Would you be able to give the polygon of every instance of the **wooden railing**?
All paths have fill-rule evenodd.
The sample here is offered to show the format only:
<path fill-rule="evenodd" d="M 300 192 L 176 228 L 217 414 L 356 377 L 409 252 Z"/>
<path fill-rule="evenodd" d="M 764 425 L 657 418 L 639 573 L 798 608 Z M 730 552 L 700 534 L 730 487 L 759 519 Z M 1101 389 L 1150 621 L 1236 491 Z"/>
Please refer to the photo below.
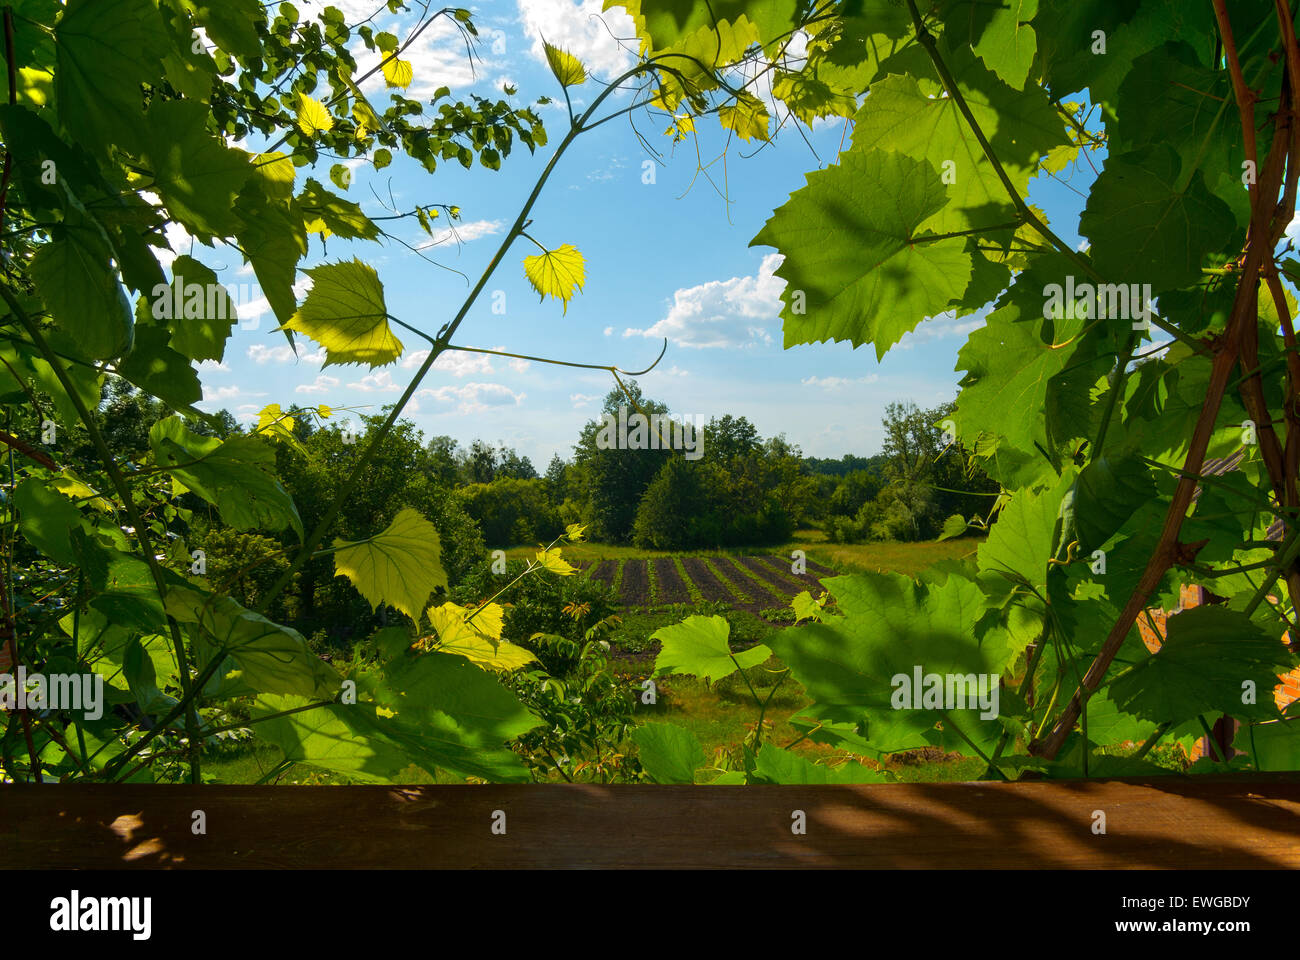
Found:
<path fill-rule="evenodd" d="M 850 867 L 859 868 L 1154 868 L 1300 868 L 1300 774 L 1222 779 L 1170 777 L 1149 780 L 782 787 L 606 787 L 581 785 L 358 787 L 152 786 L 11 786 L 0 788 L 0 868 L 430 868 L 556 868 L 579 867 L 684 868 Z M 806 832 L 796 834 L 801 810 Z"/>

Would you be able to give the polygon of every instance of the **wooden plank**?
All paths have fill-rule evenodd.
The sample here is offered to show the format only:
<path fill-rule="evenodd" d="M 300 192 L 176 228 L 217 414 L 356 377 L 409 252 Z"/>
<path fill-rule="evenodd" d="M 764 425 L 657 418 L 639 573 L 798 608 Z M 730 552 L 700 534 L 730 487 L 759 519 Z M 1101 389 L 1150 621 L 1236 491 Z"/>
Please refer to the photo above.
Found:
<path fill-rule="evenodd" d="M 255 868 L 765 868 L 792 867 L 897 868 L 1300 868 L 1300 775 L 1255 778 L 835 786 L 712 787 L 556 785 L 383 787 L 126 786 L 10 786 L 0 789 L 0 868 L 139 867 Z M 206 813 L 207 835 L 190 832 L 194 810 Z M 792 834 L 794 810 L 806 813 L 807 834 Z M 493 814 L 505 812 L 506 835 L 492 835 Z M 1106 814 L 1106 834 L 1093 834 L 1094 811 Z"/>

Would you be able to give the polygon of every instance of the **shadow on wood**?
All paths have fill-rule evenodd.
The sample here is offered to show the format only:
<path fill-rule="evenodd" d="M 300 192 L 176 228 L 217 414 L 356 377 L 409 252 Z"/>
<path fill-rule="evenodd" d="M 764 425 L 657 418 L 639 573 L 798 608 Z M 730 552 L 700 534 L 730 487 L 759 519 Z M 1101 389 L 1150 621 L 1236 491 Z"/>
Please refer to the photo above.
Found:
<path fill-rule="evenodd" d="M 739 787 L 550 785 L 385 787 L 127 786 L 10 786 L 0 789 L 0 868 L 28 868 L 654 868 L 1300 868 L 1300 775 L 1229 779 L 1176 778 L 1129 781 Z M 193 814 L 201 809 L 206 817 L 206 835 L 192 833 Z M 791 833 L 796 809 L 806 815 L 806 834 Z M 504 812 L 505 835 L 492 833 L 495 810 Z M 1097 810 L 1105 814 L 1105 835 L 1092 832 Z"/>

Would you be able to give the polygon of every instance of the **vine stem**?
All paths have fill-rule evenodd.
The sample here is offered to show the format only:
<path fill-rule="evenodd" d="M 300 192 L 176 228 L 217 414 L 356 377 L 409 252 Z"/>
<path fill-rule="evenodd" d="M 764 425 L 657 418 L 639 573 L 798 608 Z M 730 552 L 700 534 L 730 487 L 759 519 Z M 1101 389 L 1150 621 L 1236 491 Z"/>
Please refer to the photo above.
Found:
<path fill-rule="evenodd" d="M 1083 699 L 1099 686 L 1106 672 L 1166 572 L 1177 560 L 1178 534 L 1190 506 L 1231 372 L 1238 362 L 1248 326 L 1255 325 L 1258 283 L 1265 260 L 1270 261 L 1277 237 L 1286 224 L 1277 225 L 1285 163 L 1290 143 L 1290 117 L 1284 110 L 1277 115 L 1277 132 L 1264 167 L 1257 178 L 1259 188 L 1253 204 L 1247 246 L 1226 334 L 1218 341 L 1203 405 L 1192 435 L 1184 467 L 1171 501 L 1157 545 L 1123 611 L 1077 689 L 1046 738 L 1034 740 L 1029 746 L 1030 752 L 1054 759 L 1079 717 Z M 1225 47 L 1232 47 L 1230 35 L 1224 37 Z M 1235 52 L 1229 59 L 1229 64 L 1236 62 Z"/>
<path fill-rule="evenodd" d="M 262 614 L 302 568 L 320 543 L 359 484 L 366 469 L 427 374 L 443 351 L 447 349 L 453 336 L 513 243 L 523 233 L 530 213 L 546 183 L 569 146 L 583 130 L 586 122 L 608 96 L 626 80 L 647 68 L 647 64 L 639 64 L 621 76 L 598 96 L 576 125 L 572 125 L 539 177 L 514 223 L 452 321 L 440 330 L 427 356 L 381 426 L 374 433 L 351 473 L 341 487 L 334 501 L 303 544 L 302 549 L 284 572 L 266 592 L 254 609 Z"/>

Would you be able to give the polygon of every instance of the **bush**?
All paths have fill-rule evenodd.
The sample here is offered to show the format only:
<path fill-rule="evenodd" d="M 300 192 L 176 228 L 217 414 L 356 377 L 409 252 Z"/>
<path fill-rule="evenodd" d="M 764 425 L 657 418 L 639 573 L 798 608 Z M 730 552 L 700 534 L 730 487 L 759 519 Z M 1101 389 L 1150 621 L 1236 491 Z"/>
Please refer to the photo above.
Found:
<path fill-rule="evenodd" d="M 525 480 L 506 477 L 496 479 L 489 483 L 470 484 L 458 490 L 458 497 L 466 512 L 477 521 L 488 544 L 503 547 L 519 544 L 551 542 L 565 529 L 560 514 L 547 497 L 544 480 L 536 479 Z"/>
<path fill-rule="evenodd" d="M 543 573 L 528 575 L 511 587 L 495 601 L 506 607 L 503 634 L 505 638 L 532 651 L 551 675 L 564 676 L 574 667 L 586 631 L 618 610 L 617 599 L 607 586 L 584 575 L 560 577 Z M 490 597 L 520 574 L 526 566 L 522 560 L 508 561 L 505 574 L 493 574 L 489 564 L 480 564 L 452 594 L 452 600 L 463 605 L 474 605 Z M 575 645 L 565 645 L 543 638 L 531 639 L 537 634 L 570 640 Z"/>

